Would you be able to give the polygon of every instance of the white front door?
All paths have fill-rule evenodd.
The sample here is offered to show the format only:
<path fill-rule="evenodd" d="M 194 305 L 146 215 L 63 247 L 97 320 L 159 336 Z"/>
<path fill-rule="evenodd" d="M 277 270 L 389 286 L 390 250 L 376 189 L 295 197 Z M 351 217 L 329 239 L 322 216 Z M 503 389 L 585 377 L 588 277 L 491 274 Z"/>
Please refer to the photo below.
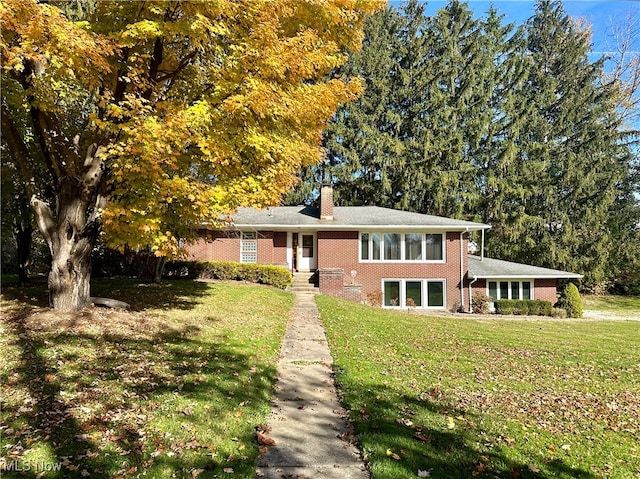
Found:
<path fill-rule="evenodd" d="M 301 233 L 299 236 L 297 254 L 297 266 L 299 271 L 311 271 L 317 269 L 316 234 L 309 234 Z"/>

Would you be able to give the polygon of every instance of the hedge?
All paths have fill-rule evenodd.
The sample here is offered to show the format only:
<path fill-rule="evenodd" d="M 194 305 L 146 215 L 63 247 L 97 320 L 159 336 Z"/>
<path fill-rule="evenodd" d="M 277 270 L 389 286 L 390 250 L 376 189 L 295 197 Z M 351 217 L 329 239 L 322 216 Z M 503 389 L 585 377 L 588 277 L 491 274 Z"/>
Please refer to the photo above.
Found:
<path fill-rule="evenodd" d="M 551 316 L 553 308 L 552 302 L 540 300 L 496 300 L 494 303 L 496 311 L 499 314 L 512 315 L 532 315 Z"/>
<path fill-rule="evenodd" d="M 211 279 L 245 281 L 273 286 L 281 289 L 285 289 L 292 285 L 292 273 L 286 267 L 271 265 L 249 264 L 227 261 L 170 261 L 165 266 L 164 277 L 175 278 L 200 279 Z"/>

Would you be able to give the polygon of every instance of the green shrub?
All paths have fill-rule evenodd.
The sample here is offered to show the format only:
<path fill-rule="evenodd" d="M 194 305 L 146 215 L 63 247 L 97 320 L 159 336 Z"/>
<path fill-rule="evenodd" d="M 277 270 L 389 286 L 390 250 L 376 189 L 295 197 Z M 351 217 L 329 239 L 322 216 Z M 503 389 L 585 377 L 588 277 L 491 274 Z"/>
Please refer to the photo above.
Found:
<path fill-rule="evenodd" d="M 555 318 L 563 318 L 563 319 L 567 317 L 567 313 L 565 309 L 552 307 L 552 311 L 550 315 L 551 316 Z"/>
<path fill-rule="evenodd" d="M 576 286 L 572 283 L 568 283 L 561 293 L 557 306 L 567 311 L 567 317 L 574 318 L 581 318 L 583 314 L 583 305 L 581 296 Z"/>
<path fill-rule="evenodd" d="M 485 314 L 489 313 L 489 304 L 493 301 L 491 297 L 483 294 L 475 294 L 472 298 L 472 307 L 473 313 L 480 314 Z"/>
<path fill-rule="evenodd" d="M 512 300 L 513 304 L 513 314 L 518 315 L 528 315 L 529 313 L 529 305 L 527 301 L 525 300 Z"/>
<path fill-rule="evenodd" d="M 513 300 L 497 300 L 494 302 L 496 313 L 500 314 L 509 315 L 514 313 L 514 307 Z"/>
<path fill-rule="evenodd" d="M 553 307 L 551 302 L 540 300 L 498 300 L 494 302 L 497 314 L 533 315 L 538 315 L 551 316 Z"/>
<path fill-rule="evenodd" d="M 528 314 L 537 316 L 538 315 L 542 315 L 543 313 L 543 301 L 537 300 L 528 300 Z"/>
<path fill-rule="evenodd" d="M 196 279 L 211 279 L 245 281 L 273 286 L 284 290 L 292 284 L 292 276 L 290 271 L 283 266 L 251 264 L 244 264 L 236 262 L 226 261 L 171 261 L 166 264 L 165 269 L 165 277 Z"/>

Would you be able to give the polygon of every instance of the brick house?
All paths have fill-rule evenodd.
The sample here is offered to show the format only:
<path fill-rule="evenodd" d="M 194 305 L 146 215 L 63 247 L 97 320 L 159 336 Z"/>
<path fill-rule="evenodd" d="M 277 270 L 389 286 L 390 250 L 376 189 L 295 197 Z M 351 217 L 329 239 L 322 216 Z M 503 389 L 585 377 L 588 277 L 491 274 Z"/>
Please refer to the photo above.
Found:
<path fill-rule="evenodd" d="M 247 263 L 280 264 L 295 272 L 315 272 L 314 281 L 320 293 L 357 301 L 381 302 L 384 307 L 397 308 L 415 307 L 429 309 L 470 310 L 470 299 L 474 293 L 484 293 L 496 299 L 543 299 L 555 302 L 557 279 L 582 277 L 575 274 L 468 255 L 469 232 L 487 230 L 490 225 L 372 206 L 334 207 L 332 188 L 325 186 L 321 192 L 320 208 L 305 206 L 275 207 L 260 211 L 241 207 L 233 216 L 226 229 L 201 230 L 201 239 L 187 247 L 191 259 L 237 261 Z"/>

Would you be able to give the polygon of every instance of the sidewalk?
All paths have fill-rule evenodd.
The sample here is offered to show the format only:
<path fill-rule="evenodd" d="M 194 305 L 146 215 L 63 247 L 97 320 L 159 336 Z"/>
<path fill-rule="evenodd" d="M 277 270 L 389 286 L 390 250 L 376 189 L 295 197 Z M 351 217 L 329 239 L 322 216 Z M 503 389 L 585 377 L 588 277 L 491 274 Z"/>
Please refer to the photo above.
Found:
<path fill-rule="evenodd" d="M 353 438 L 346 418 L 347 414 L 338 401 L 332 377 L 332 359 L 328 348 L 324 329 L 321 324 L 313 293 L 307 292 L 297 292 L 293 310 L 282 345 L 278 369 L 278 377 L 269 425 L 271 431 L 266 435 L 275 441 L 275 446 L 261 446 L 261 454 L 258 458 L 256 478 L 279 479 L 313 479 L 317 478 L 354 479 L 367 479 L 369 475 L 364 466 L 357 448 L 350 443 Z"/>

